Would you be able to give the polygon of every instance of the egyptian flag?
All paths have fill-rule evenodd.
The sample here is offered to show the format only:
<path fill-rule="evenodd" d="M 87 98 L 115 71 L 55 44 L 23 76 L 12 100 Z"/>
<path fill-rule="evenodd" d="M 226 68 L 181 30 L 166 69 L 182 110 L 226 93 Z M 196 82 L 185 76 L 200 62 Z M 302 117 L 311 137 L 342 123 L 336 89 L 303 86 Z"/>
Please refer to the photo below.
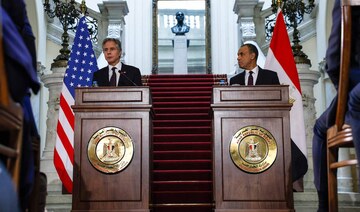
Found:
<path fill-rule="evenodd" d="M 298 74 L 289 38 L 281 9 L 279 8 L 277 15 L 276 23 L 274 29 L 264 68 L 267 69 L 276 71 L 278 75 L 281 84 L 289 85 L 289 90 L 290 98 L 294 100 L 290 113 L 292 149 L 292 174 L 293 182 L 303 177 L 307 171 L 308 168 L 307 159 L 306 137 L 304 120 L 302 98 L 300 83 Z"/>

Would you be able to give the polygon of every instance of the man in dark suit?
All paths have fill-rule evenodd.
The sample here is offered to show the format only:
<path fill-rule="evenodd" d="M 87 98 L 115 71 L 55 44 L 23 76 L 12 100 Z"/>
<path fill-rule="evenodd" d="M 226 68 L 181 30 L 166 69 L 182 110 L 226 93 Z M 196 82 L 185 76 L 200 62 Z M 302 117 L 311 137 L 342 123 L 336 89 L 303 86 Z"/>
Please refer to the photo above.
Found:
<path fill-rule="evenodd" d="M 141 75 L 140 70 L 137 68 L 120 62 L 122 52 L 121 43 L 118 39 L 114 38 L 105 38 L 102 44 L 103 51 L 105 58 L 109 65 L 95 72 L 93 76 L 93 84 L 97 84 L 97 86 L 142 86 Z"/>
<path fill-rule="evenodd" d="M 240 68 L 244 69 L 246 70 L 230 79 L 230 85 L 280 85 L 279 79 L 277 73 L 273 71 L 264 69 L 258 66 L 256 62 L 258 57 L 258 50 L 254 44 L 246 43 L 239 48 L 237 55 L 238 64 Z M 308 166 L 304 161 L 308 161 L 302 157 L 304 157 L 300 150 L 295 143 L 291 139 L 292 164 L 292 180 L 295 181 L 301 178 L 307 172 Z"/>
<path fill-rule="evenodd" d="M 327 167 L 326 136 L 328 128 L 334 125 L 335 119 L 337 101 L 337 95 L 330 105 L 322 115 L 317 119 L 314 127 L 313 148 L 314 183 L 318 193 L 319 206 L 318 207 L 318 212 L 323 212 L 328 211 L 328 194 Z M 352 14 L 352 40 L 350 72 L 348 104 L 348 110 L 346 113 L 345 122 L 349 124 L 352 128 L 353 135 L 353 139 L 355 146 L 357 158 L 359 159 L 360 155 L 360 101 L 360 39 L 359 35 L 360 31 L 359 27 L 360 21 L 360 9 L 357 7 L 353 7 Z M 333 20 L 332 27 L 328 47 L 326 54 L 326 64 L 325 69 L 333 83 L 336 89 L 338 89 L 340 75 L 341 37 L 341 5 L 340 0 L 335 0 L 332 16 Z"/>
<path fill-rule="evenodd" d="M 249 77 L 251 82 L 252 77 L 252 81 L 251 85 L 280 85 L 279 79 L 276 72 L 264 69 L 263 69 L 257 65 L 258 51 L 255 45 L 248 43 L 241 46 L 238 51 L 237 56 L 238 63 L 239 67 L 246 70 L 235 76 L 230 79 L 230 85 L 249 85 Z"/>

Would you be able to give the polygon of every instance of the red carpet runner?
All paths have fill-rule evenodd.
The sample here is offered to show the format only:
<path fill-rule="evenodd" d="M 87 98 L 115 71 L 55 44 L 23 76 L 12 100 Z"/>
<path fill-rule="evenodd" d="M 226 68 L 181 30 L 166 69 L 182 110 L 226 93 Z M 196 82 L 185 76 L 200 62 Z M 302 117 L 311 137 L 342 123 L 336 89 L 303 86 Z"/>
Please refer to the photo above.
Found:
<path fill-rule="evenodd" d="M 213 208 L 212 154 L 212 121 L 210 103 L 211 103 L 212 85 L 219 84 L 219 80 L 226 80 L 226 75 L 151 75 L 146 84 L 150 86 L 153 102 L 152 101 L 154 111 L 152 149 L 151 197 L 152 211 L 157 212 L 211 212 Z"/>

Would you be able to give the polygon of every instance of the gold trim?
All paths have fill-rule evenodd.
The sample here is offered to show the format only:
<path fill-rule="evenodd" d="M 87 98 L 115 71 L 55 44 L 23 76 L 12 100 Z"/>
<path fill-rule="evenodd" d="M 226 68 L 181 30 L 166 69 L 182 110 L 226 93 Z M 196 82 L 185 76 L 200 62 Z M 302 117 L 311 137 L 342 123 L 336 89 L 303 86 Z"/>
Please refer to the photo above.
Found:
<path fill-rule="evenodd" d="M 91 138 L 88 144 L 88 158 L 90 162 L 93 166 L 97 170 L 107 174 L 120 172 L 126 168 L 130 163 L 133 157 L 134 151 L 134 145 L 131 138 L 127 132 L 122 129 L 115 127 L 106 127 L 98 130 Z"/>
<path fill-rule="evenodd" d="M 265 171 L 271 167 L 275 160 L 277 156 L 277 145 L 276 141 L 270 132 L 264 128 L 257 126 L 252 125 L 244 127 L 237 131 L 231 140 L 229 150 L 231 158 L 236 166 L 240 169 L 246 172 L 251 173 L 260 173 Z"/>

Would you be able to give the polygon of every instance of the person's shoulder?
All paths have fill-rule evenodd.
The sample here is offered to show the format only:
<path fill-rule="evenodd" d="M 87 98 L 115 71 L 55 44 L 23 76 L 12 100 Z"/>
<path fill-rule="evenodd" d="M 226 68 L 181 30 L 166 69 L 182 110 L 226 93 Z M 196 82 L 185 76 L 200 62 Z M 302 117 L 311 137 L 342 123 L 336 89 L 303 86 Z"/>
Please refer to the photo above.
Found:
<path fill-rule="evenodd" d="M 99 69 L 93 73 L 93 78 L 97 79 L 103 77 L 101 76 L 105 76 L 108 71 L 108 66 L 106 66 L 104 67 Z"/>
<path fill-rule="evenodd" d="M 135 67 L 136 66 L 129 65 L 122 63 L 122 69 L 132 70 L 136 70 L 139 71 L 139 68 Z"/>
<path fill-rule="evenodd" d="M 277 72 L 272 70 L 266 69 L 262 69 L 264 68 L 259 67 L 259 71 L 263 71 L 264 73 L 273 74 L 277 74 Z"/>
<path fill-rule="evenodd" d="M 102 73 L 103 72 L 108 71 L 108 66 L 104 66 L 106 67 L 101 68 L 94 72 L 94 74 L 98 73 Z"/>
<path fill-rule="evenodd" d="M 229 84 L 232 85 L 239 85 L 243 83 L 244 83 L 245 73 L 245 71 L 243 71 L 231 77 L 230 80 Z"/>

